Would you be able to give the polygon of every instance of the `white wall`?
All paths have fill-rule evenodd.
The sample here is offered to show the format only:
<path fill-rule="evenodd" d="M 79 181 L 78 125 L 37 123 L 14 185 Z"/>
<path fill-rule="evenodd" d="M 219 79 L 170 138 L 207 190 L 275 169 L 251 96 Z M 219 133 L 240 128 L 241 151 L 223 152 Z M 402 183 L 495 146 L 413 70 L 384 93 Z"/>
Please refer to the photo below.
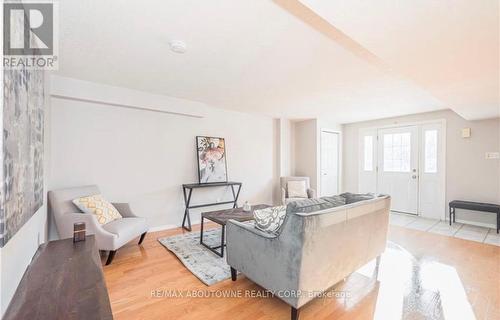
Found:
<path fill-rule="evenodd" d="M 293 123 L 291 120 L 283 118 L 274 119 L 274 136 L 276 160 L 275 163 L 275 182 L 273 202 L 276 204 L 281 204 L 281 190 L 279 182 L 279 178 L 283 176 L 290 176 L 294 174 L 294 154 L 293 135 L 294 137 Z"/>
<path fill-rule="evenodd" d="M 247 200 L 253 203 L 273 203 L 273 186 L 277 178 L 275 140 L 275 125 L 271 118 L 226 111 L 208 107 L 200 103 L 149 94 L 133 90 L 102 85 L 71 79 L 55 77 L 52 83 L 52 92 L 60 96 L 68 96 L 72 99 L 51 98 L 51 173 L 48 180 L 50 189 L 90 184 L 98 184 L 104 196 L 113 201 L 130 202 L 133 209 L 138 215 L 146 217 L 150 226 L 156 228 L 179 226 L 182 220 L 184 205 L 181 184 L 194 182 L 198 180 L 195 144 L 195 135 L 219 136 L 226 138 L 228 175 L 230 180 L 243 182 L 240 203 Z M 194 190 L 193 203 L 229 199 L 231 194 L 227 188 L 215 190 Z M 138 107 L 179 112 L 188 109 L 189 114 L 203 118 L 190 117 L 111 106 L 113 102 L 130 103 Z M 192 213 L 193 224 L 199 221 L 199 214 Z"/>
<path fill-rule="evenodd" d="M 360 129 L 388 125 L 440 119 L 445 119 L 447 128 L 446 133 L 447 158 L 446 163 L 446 203 L 454 199 L 500 203 L 500 169 L 499 160 L 485 160 L 485 152 L 500 151 L 500 119 L 496 119 L 477 121 L 467 121 L 451 110 L 433 112 L 380 120 L 343 125 L 343 137 L 344 148 L 343 152 L 344 170 L 344 191 L 358 192 L 358 176 L 359 150 L 358 146 Z M 461 220 L 494 226 L 496 217 L 492 214 L 480 214 L 457 210 L 457 220 Z M 471 138 L 465 139 L 461 137 L 461 128 L 471 128 L 472 132 Z"/>
<path fill-rule="evenodd" d="M 294 151 L 295 147 L 293 141 L 294 143 L 294 124 L 291 120 L 283 118 L 279 119 L 280 135 L 279 146 L 280 144 L 280 176 L 291 176 L 295 170 L 295 162 Z"/>
<path fill-rule="evenodd" d="M 30 263 L 33 256 L 40 245 L 46 241 L 47 233 L 47 215 L 46 204 L 35 213 L 35 214 L 9 241 L 1 250 L 1 314 L 3 315 L 7 308 L 27 267 Z"/>
<path fill-rule="evenodd" d="M 318 161 L 319 157 L 317 120 L 313 119 L 311 120 L 307 120 L 294 123 L 294 137 L 295 165 L 295 175 L 300 176 L 306 176 L 310 178 L 311 188 L 318 190 Z"/>

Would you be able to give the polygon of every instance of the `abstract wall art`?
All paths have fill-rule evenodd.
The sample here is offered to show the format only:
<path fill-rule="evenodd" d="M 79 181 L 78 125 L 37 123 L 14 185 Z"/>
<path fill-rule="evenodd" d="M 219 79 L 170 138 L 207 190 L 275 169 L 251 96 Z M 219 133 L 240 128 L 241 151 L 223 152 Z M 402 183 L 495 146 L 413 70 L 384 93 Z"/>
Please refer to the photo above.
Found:
<path fill-rule="evenodd" d="M 0 195 L 0 246 L 3 247 L 43 204 L 43 193 L 44 183 L 43 179 L 44 123 L 44 72 L 40 70 L 4 70 L 4 95 L 2 117 L 2 137 L 1 141 L 2 159 Z"/>
<path fill-rule="evenodd" d="M 197 147 L 198 165 L 199 183 L 206 183 L 227 182 L 227 175 L 226 152 L 225 142 L 224 138 L 213 137 L 197 136 L 196 139 Z"/>

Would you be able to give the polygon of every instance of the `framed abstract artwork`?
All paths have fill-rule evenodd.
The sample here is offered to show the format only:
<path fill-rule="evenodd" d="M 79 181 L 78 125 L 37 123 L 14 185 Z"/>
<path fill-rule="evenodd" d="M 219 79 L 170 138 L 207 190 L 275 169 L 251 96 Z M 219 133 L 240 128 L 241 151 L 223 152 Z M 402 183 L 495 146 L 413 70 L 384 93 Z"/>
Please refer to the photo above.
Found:
<path fill-rule="evenodd" d="M 224 138 L 215 137 L 197 136 L 196 139 L 197 151 L 198 169 L 199 183 L 208 183 L 227 182 L 227 174 L 226 151 L 225 142 Z"/>
<path fill-rule="evenodd" d="M 43 155 L 44 151 L 44 72 L 39 70 L 4 70 L 3 96 L 3 119 L 0 123 L 3 134 L 1 140 L 2 149 L 0 157 L 2 164 L 0 171 L 1 182 L 0 187 L 0 247 L 4 246 L 38 210 L 43 205 L 44 193 Z"/>

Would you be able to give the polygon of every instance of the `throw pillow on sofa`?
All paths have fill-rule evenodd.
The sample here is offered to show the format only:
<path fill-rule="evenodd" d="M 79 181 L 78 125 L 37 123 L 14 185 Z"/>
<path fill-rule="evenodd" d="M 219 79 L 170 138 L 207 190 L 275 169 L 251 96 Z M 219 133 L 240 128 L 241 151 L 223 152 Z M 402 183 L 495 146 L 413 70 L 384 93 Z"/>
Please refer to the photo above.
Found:
<path fill-rule="evenodd" d="M 291 180 L 293 181 L 288 181 L 287 185 L 288 197 L 289 198 L 308 198 L 306 184 L 304 180 L 296 181 Z"/>
<path fill-rule="evenodd" d="M 106 224 L 112 221 L 123 218 L 122 217 L 116 208 L 112 204 L 107 201 L 100 194 L 77 198 L 72 201 L 79 209 L 85 213 L 93 214 L 96 215 L 97 221 L 102 225 Z"/>
<path fill-rule="evenodd" d="M 283 223 L 284 219 L 286 215 L 286 206 L 276 206 L 278 207 L 273 207 L 257 210 L 254 211 L 253 216 L 254 214 L 255 226 L 256 228 L 263 231 L 273 233 L 277 232 Z"/>

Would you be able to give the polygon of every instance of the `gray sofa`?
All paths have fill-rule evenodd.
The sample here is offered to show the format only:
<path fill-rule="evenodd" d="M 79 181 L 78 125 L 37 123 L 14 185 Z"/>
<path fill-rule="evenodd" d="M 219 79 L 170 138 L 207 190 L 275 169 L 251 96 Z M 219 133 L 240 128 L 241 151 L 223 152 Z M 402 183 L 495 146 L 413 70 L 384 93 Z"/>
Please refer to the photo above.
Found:
<path fill-rule="evenodd" d="M 385 250 L 388 227 L 390 202 L 390 196 L 352 197 L 348 194 L 343 197 L 339 196 L 293 202 L 287 206 L 287 213 L 284 221 L 277 234 L 263 232 L 251 225 L 230 220 L 227 225 L 227 261 L 231 267 L 232 279 L 236 280 L 237 270 L 259 285 L 271 291 L 278 292 L 277 296 L 292 307 L 292 319 L 298 319 L 299 309 L 324 291 L 330 288 L 356 270 L 381 254 Z"/>
<path fill-rule="evenodd" d="M 86 225 L 86 234 L 95 234 L 96 242 L 99 250 L 109 251 L 109 253 L 106 265 L 111 263 L 117 250 L 124 245 L 135 238 L 140 236 L 139 244 L 141 244 L 148 230 L 148 226 L 145 218 L 136 216 L 132 211 L 128 203 L 113 203 L 114 207 L 119 211 L 123 218 L 101 225 L 93 214 L 85 214 L 73 204 L 72 200 L 81 197 L 100 194 L 98 187 L 94 185 L 86 186 L 49 191 L 48 195 L 49 209 L 54 218 L 60 239 L 70 238 L 73 237 L 73 224 L 77 222 L 84 222 Z"/>

